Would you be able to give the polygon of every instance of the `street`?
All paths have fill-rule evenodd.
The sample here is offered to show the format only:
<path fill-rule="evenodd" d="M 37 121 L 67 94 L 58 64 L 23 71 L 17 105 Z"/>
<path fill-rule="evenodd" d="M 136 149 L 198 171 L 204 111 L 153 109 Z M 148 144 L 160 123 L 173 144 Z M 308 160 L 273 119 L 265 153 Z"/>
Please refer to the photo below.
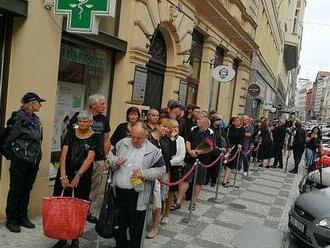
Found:
<path fill-rule="evenodd" d="M 201 198 L 196 207 L 189 224 L 184 223 L 188 215 L 187 203 L 179 210 L 171 213 L 169 225 L 160 227 L 158 236 L 152 240 L 145 240 L 144 248 L 165 247 L 183 247 L 196 248 L 201 247 L 234 248 L 274 248 L 278 247 L 303 248 L 303 245 L 290 238 L 287 226 L 288 212 L 298 193 L 297 187 L 302 175 L 293 175 L 278 169 L 257 168 L 259 170 L 250 172 L 249 180 L 241 180 L 241 174 L 238 174 L 236 184 L 238 188 L 231 187 L 226 189 L 220 186 L 219 195 L 220 204 L 212 203 L 207 200 L 215 196 L 215 189 L 208 186 L 204 186 Z M 38 248 L 51 247 L 56 241 L 43 236 L 40 216 L 39 216 L 32 219 L 38 225 L 36 230 L 23 229 L 22 233 L 18 234 L 10 233 L 1 223 L 0 228 L 0 247 L 13 248 Z M 85 232 L 81 241 L 81 247 L 86 248 L 97 247 L 97 237 L 92 224 L 86 223 Z M 114 247 L 114 241 L 100 238 L 99 247 Z M 96 209 L 100 208 L 101 200 L 95 205 Z"/>

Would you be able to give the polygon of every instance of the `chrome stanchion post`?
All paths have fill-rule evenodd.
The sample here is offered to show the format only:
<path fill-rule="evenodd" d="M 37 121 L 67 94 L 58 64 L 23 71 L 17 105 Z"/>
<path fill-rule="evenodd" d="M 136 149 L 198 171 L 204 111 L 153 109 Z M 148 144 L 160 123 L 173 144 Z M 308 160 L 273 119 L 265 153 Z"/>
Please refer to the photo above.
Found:
<path fill-rule="evenodd" d="M 150 207 L 152 200 L 153 193 L 155 185 L 155 182 L 154 182 L 151 188 L 151 191 L 149 197 L 148 203 L 146 207 L 146 212 L 144 220 L 142 236 L 141 237 L 140 248 L 142 248 L 144 247 L 144 243 L 146 238 L 146 229 L 147 225 L 148 217 L 150 213 Z"/>
<path fill-rule="evenodd" d="M 189 211 L 187 219 L 183 219 L 182 221 L 189 225 L 190 223 L 190 221 L 193 209 L 194 200 L 195 192 L 196 188 L 197 176 L 199 165 L 200 164 L 199 159 L 196 159 L 195 166 L 196 166 L 195 169 L 193 183 L 192 196 L 190 204 Z"/>
<path fill-rule="evenodd" d="M 238 154 L 237 161 L 235 171 L 234 181 L 232 187 L 237 188 L 239 188 L 239 186 L 236 186 L 236 181 L 238 170 L 239 165 L 240 161 L 241 150 L 239 149 L 237 150 Z"/>
<path fill-rule="evenodd" d="M 288 162 L 288 161 L 290 157 L 291 153 L 292 150 L 287 150 L 286 164 L 285 169 L 285 174 L 287 172 Z"/>
<path fill-rule="evenodd" d="M 216 188 L 215 197 L 210 198 L 206 201 L 210 202 L 220 204 L 224 201 L 222 200 L 218 200 L 218 196 L 220 183 L 220 179 L 223 166 L 224 154 L 223 150 L 220 156 L 222 156 L 220 160 L 219 169 L 218 173 L 217 180 Z"/>

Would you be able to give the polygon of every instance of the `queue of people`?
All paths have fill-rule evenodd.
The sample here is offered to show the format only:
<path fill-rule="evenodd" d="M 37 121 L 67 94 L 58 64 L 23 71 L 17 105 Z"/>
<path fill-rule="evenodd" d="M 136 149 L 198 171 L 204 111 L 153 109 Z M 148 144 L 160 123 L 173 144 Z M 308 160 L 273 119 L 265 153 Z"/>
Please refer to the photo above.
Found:
<path fill-rule="evenodd" d="M 116 238 L 116 248 L 140 247 L 145 224 L 145 217 L 149 202 L 153 203 L 152 228 L 145 237 L 152 239 L 157 236 L 160 224 L 166 225 L 170 223 L 170 212 L 182 208 L 184 201 L 188 199 L 194 177 L 196 177 L 195 191 L 191 198 L 189 208 L 192 212 L 197 206 L 202 187 L 210 183 L 213 188 L 218 180 L 219 161 L 212 167 L 207 169 L 201 166 L 178 185 L 167 186 L 169 182 L 176 182 L 189 172 L 197 159 L 203 164 L 209 164 L 216 160 L 220 153 L 230 149 L 232 158 L 226 163 L 221 183 L 226 189 L 231 184 L 232 172 L 243 168 L 243 177 L 247 177 L 249 170 L 249 163 L 252 157 L 260 162 L 261 167 L 270 168 L 272 159 L 274 168 L 283 168 L 283 149 L 293 149 L 295 163 L 291 173 L 296 173 L 305 148 L 306 166 L 312 166 L 321 136 L 320 129 L 314 128 L 307 136 L 299 121 L 293 127 L 280 120 L 272 123 L 264 118 L 253 122 L 252 118 L 245 116 L 236 116 L 226 125 L 222 117 L 214 111 L 209 113 L 201 110 L 199 106 L 189 105 L 185 108 L 179 101 L 170 100 L 166 109 L 149 109 L 146 120 L 141 120 L 141 113 L 138 107 L 130 107 L 126 113 L 126 121 L 118 125 L 110 138 L 109 120 L 103 113 L 106 107 L 105 97 L 97 94 L 89 97 L 88 102 L 89 110 L 77 112 L 69 121 L 64 133 L 60 162 L 53 192 L 53 196 L 70 195 L 74 189 L 75 197 L 93 202 L 97 199 L 105 169 L 113 171 L 113 181 L 116 191 L 116 205 L 119 210 L 119 234 Z M 28 218 L 29 195 L 35 180 L 41 158 L 42 126 L 36 114 L 45 100 L 31 92 L 24 95 L 21 100 L 21 109 L 13 113 L 6 125 L 10 127 L 8 143 L 16 145 L 11 153 L 10 182 L 6 211 L 7 215 L 6 227 L 13 232 L 21 232 L 20 227 L 34 228 L 35 226 Z M 59 248 L 67 246 L 68 240 L 60 240 L 52 247 Z M 97 217 L 90 213 L 86 219 L 92 223 L 97 223 Z M 71 248 L 79 247 L 79 239 L 71 240 Z"/>

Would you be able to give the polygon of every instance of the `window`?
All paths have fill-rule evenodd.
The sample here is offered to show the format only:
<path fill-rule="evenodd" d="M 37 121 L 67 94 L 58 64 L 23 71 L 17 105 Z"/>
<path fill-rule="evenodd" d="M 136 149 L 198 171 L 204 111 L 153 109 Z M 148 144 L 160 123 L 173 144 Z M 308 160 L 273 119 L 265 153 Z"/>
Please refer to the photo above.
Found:
<path fill-rule="evenodd" d="M 192 39 L 191 54 L 189 62 L 192 68 L 192 72 L 190 76 L 187 78 L 187 91 L 186 104 L 195 104 L 197 99 L 197 95 L 198 87 L 200 72 L 202 58 L 204 37 L 201 33 L 196 30 L 194 30 L 192 35 Z"/>
<path fill-rule="evenodd" d="M 210 94 L 209 111 L 214 110 L 218 111 L 217 110 L 218 104 L 219 91 L 220 83 L 217 81 L 213 79 L 212 80 L 212 85 Z M 223 62 L 225 51 L 223 48 L 219 47 L 217 47 L 215 52 L 214 67 L 214 68 L 218 66 L 223 64 Z"/>
<path fill-rule="evenodd" d="M 98 93 L 104 95 L 106 99 L 108 99 L 110 88 L 110 81 L 112 66 L 112 54 L 110 51 L 106 50 L 86 44 L 77 44 L 63 40 L 61 46 L 58 79 L 57 96 L 55 108 L 55 114 L 52 143 L 52 149 L 50 175 L 55 177 L 59 162 L 59 158 L 64 135 L 64 131 L 67 124 L 65 120 L 72 117 L 77 112 L 88 108 L 87 103 L 88 96 Z"/>

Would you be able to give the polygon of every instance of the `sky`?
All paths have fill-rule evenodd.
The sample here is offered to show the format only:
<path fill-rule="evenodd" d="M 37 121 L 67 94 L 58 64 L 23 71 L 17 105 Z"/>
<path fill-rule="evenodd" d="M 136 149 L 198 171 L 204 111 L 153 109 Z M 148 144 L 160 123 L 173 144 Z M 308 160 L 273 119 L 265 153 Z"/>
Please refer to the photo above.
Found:
<path fill-rule="evenodd" d="M 307 0 L 307 6 L 305 10 L 304 23 L 304 27 L 302 45 L 302 47 L 299 64 L 300 62 L 301 67 L 299 75 L 300 78 L 307 78 L 313 80 L 315 79 L 318 71 L 330 71 L 330 4 L 330 0 Z"/>

